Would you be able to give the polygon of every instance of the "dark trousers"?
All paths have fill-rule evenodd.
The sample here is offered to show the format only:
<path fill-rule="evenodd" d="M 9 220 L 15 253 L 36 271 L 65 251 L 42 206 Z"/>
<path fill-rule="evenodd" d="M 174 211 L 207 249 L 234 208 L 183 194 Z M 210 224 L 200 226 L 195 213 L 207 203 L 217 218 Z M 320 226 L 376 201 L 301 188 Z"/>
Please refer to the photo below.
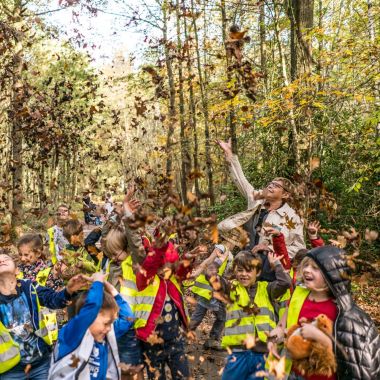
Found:
<path fill-rule="evenodd" d="M 211 310 L 216 318 L 213 324 L 212 328 L 210 332 L 210 339 L 219 340 L 221 336 L 226 318 L 226 311 L 223 303 L 218 302 L 218 310 Z M 198 302 L 194 311 L 191 316 L 190 325 L 190 330 L 195 330 L 199 326 L 207 312 L 208 308 L 202 306 L 200 302 Z"/>
<path fill-rule="evenodd" d="M 149 380 L 166 380 L 165 365 L 169 367 L 171 374 L 172 380 L 182 380 L 187 379 L 190 375 L 189 367 L 185 351 L 185 341 L 181 336 L 169 341 L 166 341 L 162 344 L 157 344 L 151 345 L 150 343 L 142 342 L 143 354 L 147 370 Z"/>

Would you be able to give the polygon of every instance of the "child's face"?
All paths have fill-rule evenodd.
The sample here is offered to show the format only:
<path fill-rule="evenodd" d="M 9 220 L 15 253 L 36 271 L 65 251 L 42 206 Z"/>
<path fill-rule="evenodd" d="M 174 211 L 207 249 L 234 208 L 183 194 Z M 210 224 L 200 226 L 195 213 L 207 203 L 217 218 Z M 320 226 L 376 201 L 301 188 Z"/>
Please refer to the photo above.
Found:
<path fill-rule="evenodd" d="M 74 246 L 82 246 L 84 243 L 84 232 L 82 231 L 77 235 L 73 235 L 71 236 L 70 243 Z"/>
<path fill-rule="evenodd" d="M 302 276 L 303 282 L 306 287 L 311 290 L 318 291 L 323 291 L 327 290 L 327 285 L 322 274 L 322 273 L 317 265 L 314 261 L 310 260 L 304 267 L 303 269 Z"/>
<path fill-rule="evenodd" d="M 260 273 L 260 272 L 261 271 L 257 272 L 257 268 L 253 268 L 249 270 L 248 270 L 242 266 L 238 265 L 235 270 L 236 279 L 237 279 L 239 283 L 245 287 L 249 287 L 256 283 L 257 278 Z"/>
<path fill-rule="evenodd" d="M 21 245 L 18 249 L 19 257 L 22 264 L 27 265 L 31 265 L 37 262 L 37 261 L 40 257 L 40 254 L 34 250 L 33 249 L 30 244 L 24 244 L 26 245 Z"/>
<path fill-rule="evenodd" d="M 128 256 L 128 253 L 126 251 L 122 250 L 120 250 L 120 251 L 115 254 L 115 252 L 111 257 L 112 261 L 119 264 L 123 262 Z"/>
<path fill-rule="evenodd" d="M 5 254 L 0 254 L 0 275 L 6 273 L 16 273 L 16 266 L 12 258 L 9 256 Z"/>
<path fill-rule="evenodd" d="M 89 329 L 96 342 L 103 342 L 107 334 L 111 331 L 112 325 L 114 321 L 117 317 L 117 311 L 110 309 L 101 310 L 96 319 L 89 328 Z"/>
<path fill-rule="evenodd" d="M 69 218 L 69 209 L 61 206 L 61 207 L 58 208 L 57 213 L 57 217 L 58 221 L 62 222 L 68 220 Z"/>

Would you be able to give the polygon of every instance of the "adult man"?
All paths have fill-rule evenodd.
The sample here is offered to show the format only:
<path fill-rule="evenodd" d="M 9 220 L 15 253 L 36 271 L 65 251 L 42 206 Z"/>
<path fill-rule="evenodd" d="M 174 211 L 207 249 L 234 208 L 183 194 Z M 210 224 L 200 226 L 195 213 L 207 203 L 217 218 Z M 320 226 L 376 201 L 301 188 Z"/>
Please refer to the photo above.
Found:
<path fill-rule="evenodd" d="M 231 217 L 225 220 L 218 225 L 219 230 L 228 230 L 243 225 L 249 234 L 250 242 L 250 247 L 255 252 L 260 251 L 264 251 L 271 248 L 271 239 L 266 236 L 262 227 L 266 225 L 270 225 L 281 230 L 284 237 L 289 255 L 292 259 L 300 248 L 305 248 L 303 233 L 303 222 L 293 209 L 288 205 L 287 200 L 291 197 L 292 189 L 292 185 L 290 181 L 285 178 L 278 177 L 273 180 L 262 190 L 255 190 L 253 186 L 247 180 L 243 172 L 237 156 L 232 153 L 231 140 L 227 142 L 218 141 L 218 145 L 223 149 L 226 159 L 229 164 L 229 168 L 232 179 L 241 193 L 247 200 L 248 205 L 247 210 Z"/>
<path fill-rule="evenodd" d="M 56 224 L 51 227 L 47 230 L 49 245 L 49 250 L 51 254 L 52 262 L 54 264 L 61 259 L 60 253 L 65 247 L 69 243 L 65 237 L 63 236 L 63 232 L 62 228 L 65 223 L 70 217 L 70 207 L 64 204 L 60 204 L 57 209 L 56 218 Z"/>

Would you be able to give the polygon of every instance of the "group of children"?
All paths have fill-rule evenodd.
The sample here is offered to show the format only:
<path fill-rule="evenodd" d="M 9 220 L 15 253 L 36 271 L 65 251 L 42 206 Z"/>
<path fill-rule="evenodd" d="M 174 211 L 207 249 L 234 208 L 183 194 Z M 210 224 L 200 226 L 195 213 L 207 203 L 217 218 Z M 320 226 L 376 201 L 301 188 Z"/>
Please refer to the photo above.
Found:
<path fill-rule="evenodd" d="M 186 340 L 195 337 L 195 331 L 209 310 L 216 316 L 204 349 L 226 349 L 228 354 L 222 376 L 222 380 L 275 378 L 267 357 L 279 354 L 287 358 L 282 377 L 295 380 L 378 379 L 380 375 L 380 338 L 372 320 L 354 303 L 350 293 L 349 272 L 343 253 L 335 247 L 325 246 L 318 236 L 319 223 L 308 225 L 308 235 L 313 249 L 309 251 L 303 248 L 289 254 L 289 236 L 285 236 L 282 227 L 263 223 L 259 232 L 270 244 L 258 243 L 252 247 L 241 242 L 239 227 L 221 231 L 220 241 L 201 264 L 197 261 L 208 252 L 205 246 L 200 246 L 180 255 L 174 239 L 160 237 L 160 227 L 152 235 L 130 227 L 139 204 L 127 194 L 120 214 L 112 217 L 102 228 L 93 230 L 84 240 L 82 223 L 70 218 L 70 208 L 63 204 L 58 207 L 57 224 L 48 231 L 50 257 L 44 257 L 44 238 L 32 233 L 22 236 L 17 245 L 19 256 L 15 259 L 5 253 L 0 254 L 0 380 L 19 379 L 73 379 L 94 380 L 117 379 L 143 379 L 146 372 L 148 379 L 166 379 L 166 365 L 170 370 L 172 379 L 187 379 L 192 376 L 186 353 Z M 301 372 L 283 345 L 287 329 L 299 323 L 302 339 L 318 342 L 335 356 L 336 370 L 327 374 Z M 331 337 L 307 321 L 312 321 L 324 313 L 333 323 L 334 331 Z M 190 318 L 184 294 L 189 287 L 197 300 Z M 69 309 L 67 318 L 58 323 L 54 309 Z M 94 244 L 100 239 L 101 250 Z M 286 186 L 279 179 L 278 186 Z"/>

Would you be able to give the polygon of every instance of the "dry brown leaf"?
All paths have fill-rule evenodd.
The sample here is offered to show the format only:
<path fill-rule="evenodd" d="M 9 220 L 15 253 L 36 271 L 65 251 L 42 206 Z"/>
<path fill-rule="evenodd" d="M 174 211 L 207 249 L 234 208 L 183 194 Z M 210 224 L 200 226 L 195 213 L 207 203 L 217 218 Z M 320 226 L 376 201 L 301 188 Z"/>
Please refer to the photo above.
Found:
<path fill-rule="evenodd" d="M 368 227 L 365 231 L 365 240 L 369 241 L 367 242 L 372 242 L 377 240 L 379 235 L 380 234 L 376 231 L 372 230 L 369 230 Z"/>
<path fill-rule="evenodd" d="M 310 160 L 310 171 L 314 171 L 316 169 L 320 166 L 320 158 L 318 157 L 312 157 Z"/>

